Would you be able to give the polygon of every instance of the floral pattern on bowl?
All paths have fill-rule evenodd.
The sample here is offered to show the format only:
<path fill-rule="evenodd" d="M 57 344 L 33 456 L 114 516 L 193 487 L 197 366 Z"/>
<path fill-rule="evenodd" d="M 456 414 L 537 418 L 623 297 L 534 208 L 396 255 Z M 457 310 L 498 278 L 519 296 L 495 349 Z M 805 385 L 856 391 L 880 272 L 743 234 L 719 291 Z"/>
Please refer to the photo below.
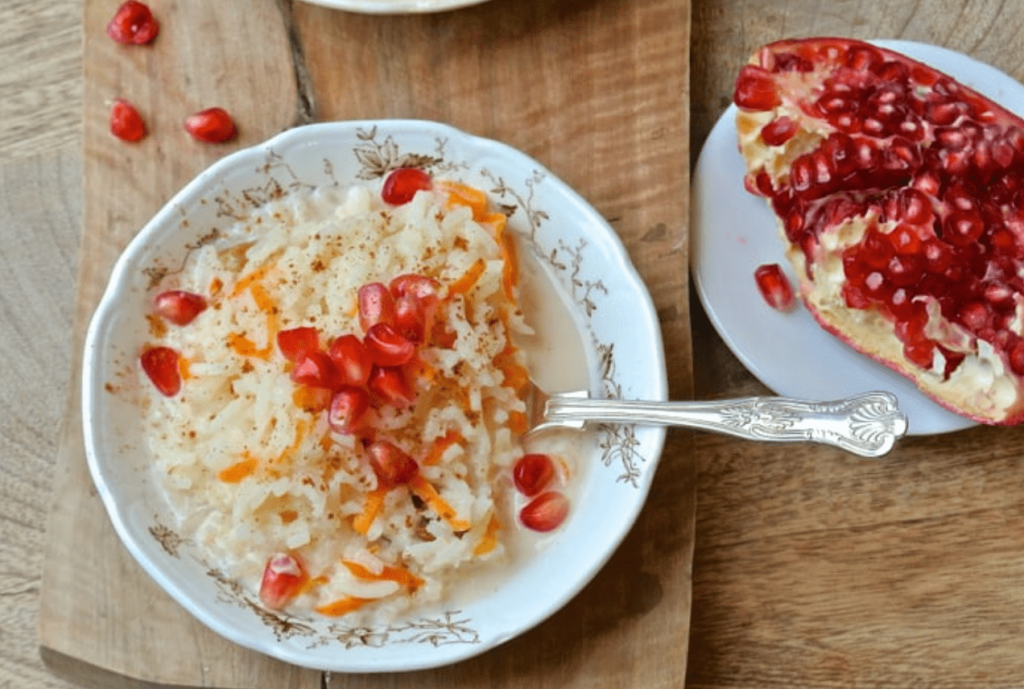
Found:
<path fill-rule="evenodd" d="M 144 313 L 153 287 L 182 264 L 191 249 L 216 239 L 222 229 L 268 202 L 298 190 L 378 179 L 397 167 L 413 166 L 484 189 L 509 217 L 509 227 L 523 235 L 530 251 L 548 267 L 576 309 L 590 341 L 592 393 L 610 397 L 663 400 L 667 393 L 666 372 L 659 328 L 650 298 L 613 230 L 586 202 L 536 162 L 509 147 L 428 121 L 386 121 L 318 124 L 290 130 L 261 145 L 228 156 L 197 177 L 167 204 L 129 245 L 115 267 L 109 285 L 87 333 L 83 385 L 83 415 L 90 472 L 120 537 L 145 570 L 186 609 L 225 638 L 285 661 L 321 670 L 361 672 L 410 670 L 447 664 L 479 654 L 533 627 L 561 607 L 593 577 L 629 531 L 645 499 L 664 440 L 665 429 L 600 425 L 592 470 L 586 472 L 572 515 L 531 562 L 516 569 L 496 592 L 453 609 L 428 610 L 408 619 L 371 628 L 346 624 L 343 618 L 302 618 L 266 610 L 254 594 L 222 574 L 175 525 L 176 521 L 147 476 L 144 441 L 133 386 L 136 355 L 145 337 Z"/>

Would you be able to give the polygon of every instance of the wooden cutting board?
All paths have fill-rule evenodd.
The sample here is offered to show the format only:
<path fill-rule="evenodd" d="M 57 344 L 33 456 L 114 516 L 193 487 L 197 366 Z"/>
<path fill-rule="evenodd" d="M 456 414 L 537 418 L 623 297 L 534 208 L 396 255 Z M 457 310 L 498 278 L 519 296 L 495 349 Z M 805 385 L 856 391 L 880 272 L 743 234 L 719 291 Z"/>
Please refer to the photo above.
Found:
<path fill-rule="evenodd" d="M 689 157 L 688 91 L 690 0 L 497 0 L 450 13 L 402 16 L 359 15 L 285 0 L 226 1 L 151 0 L 162 29 L 153 45 L 125 47 L 113 43 L 103 31 L 118 2 L 87 0 L 84 5 L 84 215 L 74 352 L 80 352 L 84 330 L 119 252 L 148 218 L 195 174 L 220 157 L 295 125 L 315 121 L 401 117 L 437 120 L 511 145 L 538 159 L 588 199 L 614 225 L 651 292 L 661 317 L 673 397 L 690 398 L 693 386 L 687 281 Z M 289 666 L 233 645 L 204 628 L 153 584 L 118 542 L 87 473 L 81 437 L 79 362 L 75 363 L 48 530 L 40 614 L 42 655 L 51 668 L 85 683 L 113 688 L 164 685 L 229 689 L 398 686 L 591 687 L 679 687 L 685 682 L 694 522 L 692 437 L 671 432 L 650 500 L 633 532 L 598 577 L 562 611 L 528 634 L 476 659 L 440 670 L 388 676 L 328 675 Z M 239 125 L 239 138 L 226 145 L 199 144 L 186 136 L 180 123 L 188 113 L 216 105 L 231 111 Z M 132 100 L 147 121 L 150 136 L 135 145 L 115 140 L 107 131 L 109 103 L 116 96 Z"/>

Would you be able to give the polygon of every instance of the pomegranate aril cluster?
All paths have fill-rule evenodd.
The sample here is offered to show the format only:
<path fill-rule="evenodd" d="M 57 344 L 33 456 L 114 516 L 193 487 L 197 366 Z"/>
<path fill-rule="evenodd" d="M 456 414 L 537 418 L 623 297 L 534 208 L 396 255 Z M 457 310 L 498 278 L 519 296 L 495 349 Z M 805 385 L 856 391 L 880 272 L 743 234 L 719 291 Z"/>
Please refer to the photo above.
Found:
<path fill-rule="evenodd" d="M 785 146 L 797 133 L 791 110 L 780 108 L 789 93 L 807 93 L 798 104 L 805 117 L 827 123 L 817 147 L 793 158 L 788 173 L 774 179 L 764 170 L 747 180 L 748 191 L 767 197 L 781 220 L 788 239 L 803 250 L 811 273 L 821 233 L 853 221 L 866 227 L 862 240 L 842 253 L 845 304 L 853 308 L 878 310 L 892 320 L 908 359 L 925 370 L 941 362 L 947 376 L 965 357 L 940 346 L 926 326 L 938 314 L 994 346 L 1015 373 L 1024 376 L 1024 345 L 1015 313 L 1024 305 L 1024 254 L 1024 122 L 933 70 L 859 42 L 823 39 L 816 47 L 811 40 L 789 52 L 763 49 L 759 64 L 746 66 L 738 77 L 734 99 L 745 110 L 781 112 L 761 128 L 760 138 L 768 146 Z"/>
<path fill-rule="evenodd" d="M 116 11 L 106 28 L 108 36 L 117 43 L 124 45 L 146 45 L 152 43 L 159 33 L 159 24 L 147 5 L 137 0 L 126 0 Z M 236 134 L 236 126 L 230 114 L 222 108 L 214 107 L 191 114 L 184 119 L 184 129 L 196 140 L 209 143 L 221 143 L 231 140 Z M 124 98 L 116 98 L 111 103 L 109 119 L 109 129 L 112 135 L 124 141 L 137 142 L 146 137 L 147 130 L 144 120 L 135 105 Z"/>

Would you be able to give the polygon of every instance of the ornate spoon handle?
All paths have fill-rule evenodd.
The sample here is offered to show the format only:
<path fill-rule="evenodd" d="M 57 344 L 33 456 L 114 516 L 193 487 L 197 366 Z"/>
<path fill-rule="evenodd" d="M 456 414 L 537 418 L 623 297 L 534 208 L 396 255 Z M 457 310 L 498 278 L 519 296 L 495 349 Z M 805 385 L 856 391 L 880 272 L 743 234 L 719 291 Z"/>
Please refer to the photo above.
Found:
<path fill-rule="evenodd" d="M 552 395 L 545 405 L 544 424 L 571 425 L 586 421 L 683 426 L 759 441 L 792 442 L 810 441 L 835 446 L 860 456 L 879 457 L 889 452 L 897 439 L 906 433 L 908 425 L 905 415 L 899 411 L 896 396 L 883 392 L 871 392 L 835 401 L 816 402 L 780 397 L 755 397 L 718 401 L 684 402 L 645 402 L 605 399 L 584 399 L 562 395 Z"/>

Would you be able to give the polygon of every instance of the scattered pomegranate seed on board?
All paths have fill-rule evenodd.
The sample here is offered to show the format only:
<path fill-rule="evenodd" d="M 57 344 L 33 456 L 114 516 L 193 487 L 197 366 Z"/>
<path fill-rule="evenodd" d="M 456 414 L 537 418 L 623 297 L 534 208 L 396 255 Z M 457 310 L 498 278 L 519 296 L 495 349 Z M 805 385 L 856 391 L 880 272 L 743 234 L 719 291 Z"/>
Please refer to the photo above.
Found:
<path fill-rule="evenodd" d="M 147 133 L 146 127 L 143 119 L 134 106 L 126 100 L 118 98 L 112 102 L 110 114 L 110 132 L 116 137 L 125 141 L 136 142 L 144 138 Z"/>
<path fill-rule="evenodd" d="M 119 43 L 126 45 L 143 45 L 151 42 L 157 37 L 159 30 L 159 25 L 148 6 L 135 0 L 129 0 L 120 6 L 108 24 L 106 30 L 109 37 Z"/>
<path fill-rule="evenodd" d="M 234 121 L 225 109 L 215 107 L 194 113 L 185 118 L 184 128 L 197 140 L 209 143 L 223 143 L 234 137 L 237 131 Z"/>

